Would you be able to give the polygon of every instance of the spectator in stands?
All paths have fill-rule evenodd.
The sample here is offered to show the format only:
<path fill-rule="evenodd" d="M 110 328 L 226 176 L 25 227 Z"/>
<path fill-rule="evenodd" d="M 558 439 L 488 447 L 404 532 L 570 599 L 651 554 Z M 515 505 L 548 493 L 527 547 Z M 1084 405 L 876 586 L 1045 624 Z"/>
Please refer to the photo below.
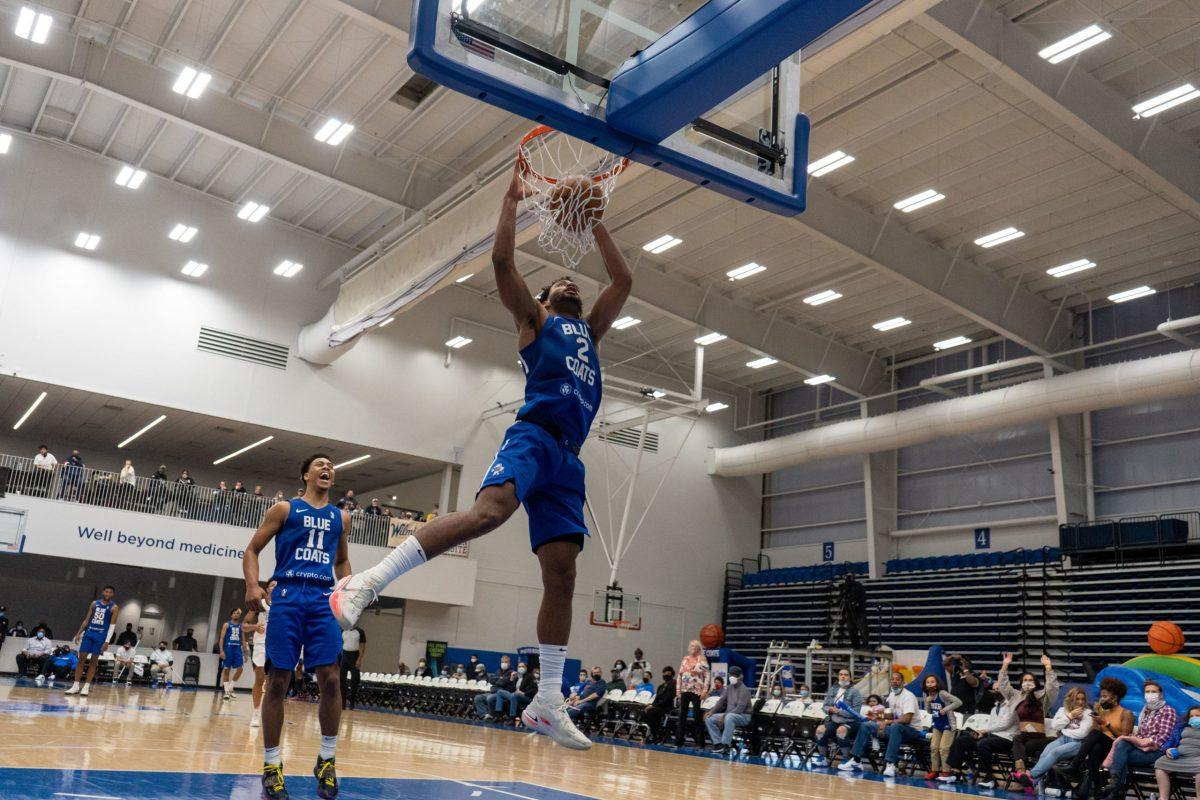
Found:
<path fill-rule="evenodd" d="M 165 681 L 166 688 L 170 689 L 173 685 L 173 657 L 165 641 L 159 641 L 157 648 L 150 655 L 150 667 L 152 682 L 152 688 L 157 687 L 160 681 Z"/>
<path fill-rule="evenodd" d="M 988 721 L 981 727 L 970 730 L 954 739 L 947 761 L 951 773 L 938 779 L 944 783 L 955 783 L 961 776 L 967 759 L 973 757 L 976 763 L 978 780 L 976 786 L 980 788 L 991 789 L 995 787 L 994 772 L 995 757 L 999 754 L 1011 751 L 1013 738 L 1017 731 L 1017 721 L 1015 711 L 998 691 L 988 690 L 978 696 L 978 707 L 990 706 Z"/>
<path fill-rule="evenodd" d="M 624 678 L 627 668 L 623 660 L 617 659 L 610 672 L 610 678 L 605 687 L 605 696 L 598 701 L 596 710 L 598 715 L 606 718 L 610 711 L 608 700 L 608 693 L 616 691 L 624 693 L 628 687 Z"/>
<path fill-rule="evenodd" d="M 468 663 L 466 665 L 466 673 L 473 678 L 476 671 L 476 667 L 479 663 L 479 659 L 477 654 L 470 654 Z"/>
<path fill-rule="evenodd" d="M 653 693 L 655 690 L 652 681 L 652 672 L 647 670 L 641 673 L 640 677 L 637 677 L 636 682 L 631 686 L 637 693 L 648 692 Z"/>
<path fill-rule="evenodd" d="M 1024 785 L 1032 785 L 1032 780 L 1027 773 L 1027 759 L 1035 759 L 1050 740 L 1045 734 L 1044 723 L 1058 697 L 1060 687 L 1050 659 L 1047 655 L 1043 654 L 1040 659 L 1044 670 L 1046 684 L 1044 688 L 1039 687 L 1036 677 L 1031 673 L 1025 673 L 1021 676 L 1019 689 L 1012 686 L 1007 675 L 1013 658 L 1013 653 L 1004 653 L 996 687 L 1016 716 L 1018 729 L 1013 738 L 1011 751 L 1014 762 L 1013 777 Z"/>
<path fill-rule="evenodd" d="M 697 747 L 704 748 L 704 730 L 701 707 L 703 699 L 708 695 L 710 688 L 710 666 L 698 640 L 693 640 L 689 643 L 688 652 L 682 661 L 677 674 L 677 690 L 680 699 L 679 716 L 676 733 L 676 746 L 683 747 L 690 709 L 692 713 L 693 735 Z"/>
<path fill-rule="evenodd" d="M 931 780 L 943 775 L 950 775 L 947 763 L 951 746 L 956 734 L 955 727 L 955 711 L 962 705 L 961 700 L 946 690 L 937 675 L 927 675 L 922 684 L 922 694 L 919 700 L 920 709 L 930 715 L 931 722 L 929 736 L 931 768 L 924 778 Z"/>
<path fill-rule="evenodd" d="M 674 705 L 676 696 L 676 689 L 675 672 L 673 667 L 668 666 L 663 669 L 662 676 L 662 682 L 655 693 L 654 699 L 646 710 L 643 719 L 648 727 L 648 733 L 645 743 L 654 744 L 661 740 L 662 726 Z"/>
<path fill-rule="evenodd" d="M 174 650 L 188 652 L 198 652 L 198 645 L 197 641 L 194 637 L 194 628 L 188 628 L 184 634 L 176 638 L 171 645 Z"/>
<path fill-rule="evenodd" d="M 372 498 L 368 507 L 364 511 L 365 514 L 379 516 L 383 516 L 383 509 L 381 506 L 378 498 Z"/>
<path fill-rule="evenodd" d="M 17 668 L 18 676 L 23 676 L 29 666 L 33 666 L 40 673 L 45 661 L 54 651 L 53 642 L 47 637 L 43 631 L 38 631 L 28 639 L 24 649 L 16 655 Z"/>
<path fill-rule="evenodd" d="M 539 684 L 525 662 L 518 662 L 513 689 L 499 688 L 496 693 L 495 713 L 508 725 L 515 725 L 519 719 L 521 712 L 532 700 L 536 696 Z"/>
<path fill-rule="evenodd" d="M 578 719 L 580 715 L 594 712 L 597 704 L 604 696 L 605 688 L 601 666 L 594 666 L 590 674 L 590 679 L 582 687 L 576 697 L 572 698 L 575 702 L 567 701 L 567 712 L 573 721 Z"/>
<path fill-rule="evenodd" d="M 1164 755 L 1155 762 L 1155 773 L 1159 798 L 1171 798 L 1171 775 L 1190 775 L 1195 785 L 1197 796 L 1200 797 L 1200 706 L 1191 706 L 1187 712 L 1187 718 L 1176 745 L 1167 749 Z"/>
<path fill-rule="evenodd" d="M 34 626 L 29 635 L 36 635 L 39 630 L 43 631 L 47 639 L 53 639 L 53 633 L 48 624 L 43 621 L 41 621 Z M 18 621 L 18 628 L 22 624 Z"/>
<path fill-rule="evenodd" d="M 23 620 L 17 620 L 14 626 L 8 630 L 8 635 L 14 637 L 26 637 L 28 634 L 23 624 Z"/>
<path fill-rule="evenodd" d="M 864 701 L 858 689 L 852 686 L 850 672 L 844 668 L 839 670 L 837 685 L 828 692 L 822 707 L 826 716 L 815 732 L 817 750 L 810 762 L 810 766 L 824 768 L 830 765 L 830 744 L 836 738 L 839 747 L 844 751 L 849 749 L 860 723 L 852 711 L 859 708 Z"/>
<path fill-rule="evenodd" d="M 969 659 L 960 653 L 948 654 L 943 657 L 943 665 L 947 674 L 949 684 L 948 688 L 949 692 L 960 700 L 961 704 L 958 710 L 964 717 L 968 717 L 976 713 L 977 709 L 976 697 L 981 688 L 980 676 L 973 671 Z"/>
<path fill-rule="evenodd" d="M 1109 788 L 1100 800 L 1120 800 L 1125 796 L 1128 771 L 1130 767 L 1147 767 L 1154 764 L 1165 754 L 1175 730 L 1178 716 L 1174 708 L 1165 702 L 1162 686 L 1154 680 L 1145 682 L 1143 687 L 1145 704 L 1139 716 L 1135 733 L 1118 737 L 1103 765 L 1109 770 L 1110 778 Z"/>
<path fill-rule="evenodd" d="M 723 696 L 725 689 L 725 678 L 722 676 L 713 677 L 712 688 L 707 696 L 714 697 L 719 697 Z"/>
<path fill-rule="evenodd" d="M 500 704 L 496 701 L 501 691 L 510 694 L 516 687 L 517 674 L 512 668 L 510 658 L 506 655 L 501 658 L 499 670 L 492 676 L 490 691 L 474 696 L 474 706 L 477 715 L 488 721 L 496 721 Z"/>
<path fill-rule="evenodd" d="M 860 726 L 851 751 L 851 757 L 837 767 L 842 771 L 862 770 L 861 760 L 869 744 L 872 735 L 887 743 L 884 777 L 895 777 L 900 748 L 903 744 L 925 738 L 912 724 L 918 710 L 918 702 L 916 696 L 906 688 L 903 673 L 893 672 L 891 676 L 891 690 L 886 700 L 889 715 L 881 722 L 865 722 Z"/>
<path fill-rule="evenodd" d="M 413 673 L 414 676 L 419 677 L 433 677 L 432 671 L 428 666 L 425 658 L 420 658 L 416 668 Z"/>
<path fill-rule="evenodd" d="M 57 464 L 57 460 L 48 450 L 47 445 L 39 445 L 37 452 L 34 456 L 32 463 L 35 470 L 32 477 L 32 488 L 35 492 L 47 497 L 53 475 L 53 471 Z"/>
<path fill-rule="evenodd" d="M 236 481 L 232 490 L 230 520 L 233 524 L 245 525 L 249 525 L 249 514 L 250 504 L 248 500 L 249 493 L 244 484 L 240 481 Z"/>
<path fill-rule="evenodd" d="M 78 656 L 66 645 L 62 645 L 55 650 L 46 660 L 36 681 L 40 685 L 49 678 L 49 686 L 53 687 L 56 680 L 64 680 L 72 675 L 78 664 Z"/>
<path fill-rule="evenodd" d="M 63 482 L 59 497 L 64 497 L 69 500 L 80 500 L 81 491 L 84 481 L 84 474 L 85 464 L 78 450 L 73 450 L 71 455 L 64 463 Z"/>
<path fill-rule="evenodd" d="M 1132 732 L 1134 724 L 1133 713 L 1119 705 L 1129 688 L 1119 679 L 1107 677 L 1101 680 L 1098 700 L 1091 712 L 1093 718 L 1091 731 L 1083 739 L 1078 752 L 1067 769 L 1058 771 L 1062 781 L 1068 784 L 1075 783 L 1074 797 L 1078 800 L 1097 794 L 1100 787 L 1100 767 L 1116 739 Z"/>
<path fill-rule="evenodd" d="M 633 660 L 630 662 L 625 676 L 627 683 L 632 684 L 636 682 L 634 678 L 640 677 L 641 673 L 648 672 L 653 673 L 653 669 L 649 661 L 645 659 L 641 648 L 635 648 Z"/>
<path fill-rule="evenodd" d="M 116 645 L 119 647 L 125 645 L 132 647 L 136 647 L 139 639 L 138 635 L 133 629 L 133 623 L 127 623 L 125 630 L 119 634 L 116 640 Z"/>
<path fill-rule="evenodd" d="M 183 469 L 176 481 L 176 494 L 175 499 L 179 512 L 183 516 L 188 516 L 193 505 L 193 497 L 195 482 L 190 476 L 189 470 Z"/>
<path fill-rule="evenodd" d="M 261 500 L 265 496 L 261 485 L 255 485 L 254 489 L 250 494 L 255 498 Z"/>
<path fill-rule="evenodd" d="M 1021 781 L 1028 788 L 1036 786 L 1039 793 L 1058 797 L 1061 793 L 1061 787 L 1046 786 L 1046 779 L 1057 762 L 1072 758 L 1078 753 L 1083 740 L 1092 729 L 1093 716 L 1089 713 L 1086 694 L 1082 688 L 1075 686 L 1066 693 L 1062 707 L 1055 713 L 1050 731 L 1058 737 L 1050 742 L 1042 752 L 1038 761 L 1030 772 L 1027 781 Z"/>
<path fill-rule="evenodd" d="M 467 675 L 464 664 L 457 664 L 454 671 L 453 676 L 456 679 L 467 680 Z M 449 674 L 447 666 L 442 669 L 443 676 L 444 676 Z"/>
<path fill-rule="evenodd" d="M 716 744 L 715 751 L 719 754 L 727 753 L 732 743 L 732 738 L 738 727 L 746 725 L 751 721 L 752 696 L 750 689 L 740 680 L 743 676 L 742 669 L 736 665 L 729 668 L 728 678 L 729 684 L 721 698 L 704 716 L 709 737 Z"/>
<path fill-rule="evenodd" d="M 340 500 L 335 505 L 340 509 L 352 512 L 358 508 L 358 504 L 355 499 L 354 490 L 348 489 Z"/>
<path fill-rule="evenodd" d="M 159 466 L 151 476 L 150 491 L 150 497 L 153 503 L 155 510 L 161 512 L 166 504 L 168 496 L 166 485 L 169 478 L 165 465 L 160 464 Z"/>
<path fill-rule="evenodd" d="M 425 522 L 429 522 L 438 517 L 439 515 L 439 505 L 435 503 L 433 506 L 433 510 L 425 515 Z"/>
<path fill-rule="evenodd" d="M 131 685 L 131 680 L 134 673 L 134 664 L 136 639 L 132 642 L 119 643 L 114 653 L 114 667 L 112 683 L 117 684 L 124 675 L 126 686 Z"/>
<path fill-rule="evenodd" d="M 278 503 L 286 500 L 283 490 L 277 490 L 277 491 L 274 497 L 273 502 Z"/>
<path fill-rule="evenodd" d="M 476 680 L 487 680 L 487 673 L 486 666 L 481 663 L 476 663 L 474 667 L 474 674 L 469 676 L 470 677 Z"/>
<path fill-rule="evenodd" d="M 364 630 L 357 626 L 342 633 L 343 649 L 340 658 L 340 669 L 339 680 L 343 709 L 348 708 L 352 710 L 356 708 L 361 680 L 361 667 L 367 647 L 367 638 Z"/>
<path fill-rule="evenodd" d="M 136 472 L 130 459 L 126 459 L 119 473 L 119 487 L 121 502 L 123 506 L 128 507 L 132 504 L 135 496 L 137 481 Z"/>
<path fill-rule="evenodd" d="M 583 688 L 589 681 L 589 675 L 586 670 L 581 669 L 578 676 L 578 681 L 569 687 L 568 699 L 573 698 L 578 699 Z"/>

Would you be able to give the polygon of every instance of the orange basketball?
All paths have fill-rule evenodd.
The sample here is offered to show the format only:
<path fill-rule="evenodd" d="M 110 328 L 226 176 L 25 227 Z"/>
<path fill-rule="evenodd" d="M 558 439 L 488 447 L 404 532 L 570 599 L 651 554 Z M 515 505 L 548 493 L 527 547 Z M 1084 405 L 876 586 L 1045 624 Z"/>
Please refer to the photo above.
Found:
<path fill-rule="evenodd" d="M 1155 621 L 1148 631 L 1148 642 L 1151 649 L 1157 654 L 1166 655 L 1176 654 L 1183 649 L 1185 642 L 1185 637 L 1180 627 L 1171 621 Z"/>
<path fill-rule="evenodd" d="M 725 637 L 725 633 L 721 626 L 714 624 L 706 624 L 700 631 L 699 639 L 704 648 L 709 649 L 715 649 L 721 647 L 724 643 Z"/>
<path fill-rule="evenodd" d="M 603 189 L 588 177 L 575 175 L 562 178 L 550 189 L 548 207 L 558 225 L 572 232 L 579 233 L 589 230 L 600 218 L 604 209 L 605 199 Z"/>

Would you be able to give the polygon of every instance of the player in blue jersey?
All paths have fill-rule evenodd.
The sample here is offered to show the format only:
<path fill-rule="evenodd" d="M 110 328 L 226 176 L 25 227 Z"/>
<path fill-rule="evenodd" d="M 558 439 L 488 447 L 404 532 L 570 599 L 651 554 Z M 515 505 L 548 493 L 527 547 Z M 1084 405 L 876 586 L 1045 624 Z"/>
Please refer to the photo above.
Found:
<path fill-rule="evenodd" d="M 336 580 L 351 575 L 348 544 L 351 522 L 350 514 L 335 507 L 328 499 L 335 475 L 333 461 L 324 454 L 313 454 L 303 464 L 300 472 L 306 488 L 300 497 L 276 503 L 269 509 L 246 550 L 243 560 L 247 603 L 252 612 L 265 612 L 268 594 L 260 584 L 259 554 L 274 538 L 275 554 L 274 588 L 270 595 L 270 622 L 265 631 L 266 683 L 261 712 L 265 756 L 262 777 L 263 796 L 270 800 L 287 800 L 280 750 L 280 740 L 284 717 L 284 698 L 302 651 L 306 671 L 315 671 L 320 693 L 319 719 L 322 736 L 321 748 L 314 770 L 320 797 L 329 800 L 339 794 L 334 756 L 342 709 L 338 661 L 342 648 L 341 631 L 330 607 L 329 594 Z"/>
<path fill-rule="evenodd" d="M 79 630 L 74 638 L 79 641 L 79 660 L 75 669 L 74 684 L 64 693 L 70 695 L 77 694 L 88 696 L 97 668 L 100 654 L 107 650 L 108 644 L 114 633 L 119 607 L 114 601 L 115 589 L 111 585 L 103 587 L 100 600 L 94 600 L 89 606 Z M 86 679 L 81 683 L 81 678 L 86 664 Z"/>
<path fill-rule="evenodd" d="M 585 315 L 580 289 L 570 277 L 556 280 L 534 298 L 517 268 L 515 258 L 516 211 L 521 200 L 530 195 L 516 173 L 504 198 L 492 254 L 499 297 L 515 319 L 521 362 L 526 375 L 525 403 L 510 427 L 469 511 L 439 516 L 401 544 L 378 565 L 340 582 L 329 600 L 344 630 L 351 628 L 380 590 L 400 575 L 462 543 L 492 531 L 508 519 L 522 503 L 528 515 L 531 545 L 540 563 L 544 590 L 537 623 L 541 677 L 538 694 L 522 715 L 523 724 L 567 747 L 586 750 L 592 744 L 568 718 L 562 693 L 562 673 L 568 643 L 577 560 L 587 534 L 584 516 L 585 490 L 584 467 L 578 455 L 601 402 L 601 372 L 596 346 L 618 317 L 632 287 L 632 275 L 620 251 L 602 224 L 595 225 L 596 244 L 611 281 Z"/>
<path fill-rule="evenodd" d="M 243 627 L 241 622 L 242 612 L 240 608 L 231 609 L 228 621 L 222 625 L 219 637 L 219 649 L 222 685 L 224 690 L 223 700 L 230 700 L 234 698 L 233 692 L 237 682 L 242 676 L 244 662 L 243 647 Z"/>

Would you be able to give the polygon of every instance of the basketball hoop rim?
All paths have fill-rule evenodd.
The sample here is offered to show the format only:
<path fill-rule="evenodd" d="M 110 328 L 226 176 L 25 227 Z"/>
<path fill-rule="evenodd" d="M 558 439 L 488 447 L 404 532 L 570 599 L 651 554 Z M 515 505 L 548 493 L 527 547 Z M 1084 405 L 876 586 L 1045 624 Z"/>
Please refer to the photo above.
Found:
<path fill-rule="evenodd" d="M 545 125 L 540 125 L 535 127 L 526 134 L 518 144 L 518 163 L 522 166 L 525 173 L 532 178 L 551 185 L 556 185 L 560 182 L 559 178 L 544 175 L 534 170 L 526 151 L 526 146 L 535 139 L 554 133 L 555 129 Z M 614 166 L 604 172 L 589 177 L 592 183 L 599 183 L 620 175 L 630 164 L 629 159 L 622 156 Z"/>

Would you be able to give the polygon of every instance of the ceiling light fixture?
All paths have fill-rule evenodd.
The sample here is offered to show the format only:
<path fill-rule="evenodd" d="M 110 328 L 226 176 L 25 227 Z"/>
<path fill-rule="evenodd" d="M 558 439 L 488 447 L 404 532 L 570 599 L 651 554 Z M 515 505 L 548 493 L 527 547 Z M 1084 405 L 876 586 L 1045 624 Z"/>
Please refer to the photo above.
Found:
<path fill-rule="evenodd" d="M 381 328 L 385 327 L 395 321 L 395 315 L 389 317 L 381 323 L 378 327 Z"/>
<path fill-rule="evenodd" d="M 47 40 L 52 24 L 52 17 L 48 14 L 36 12 L 32 8 L 25 6 L 20 10 L 14 32 L 18 37 L 43 45 Z"/>
<path fill-rule="evenodd" d="M 711 414 L 725 409 L 729 407 L 729 405 L 723 402 L 715 402 L 706 406 L 705 411 Z"/>
<path fill-rule="evenodd" d="M 912 321 L 904 317 L 899 316 L 871 325 L 875 330 L 883 332 L 892 330 L 909 325 Z"/>
<path fill-rule="evenodd" d="M 1156 290 L 1148 286 L 1142 286 L 1116 293 L 1107 297 L 1109 301 L 1116 303 L 1121 303 L 1156 293 Z"/>
<path fill-rule="evenodd" d="M 340 469 L 351 466 L 366 460 L 372 457 L 371 454 L 366 454 L 334 465 L 334 469 Z"/>
<path fill-rule="evenodd" d="M 196 227 L 189 226 L 183 223 L 178 223 L 172 229 L 168 235 L 171 240 L 187 244 L 194 238 L 198 231 Z"/>
<path fill-rule="evenodd" d="M 47 396 L 47 391 L 42 391 L 25 412 L 13 426 L 13 430 L 18 430 L 21 426 L 33 413 Z"/>
<path fill-rule="evenodd" d="M 653 389 L 650 393 L 650 396 L 655 399 L 660 399 L 667 396 L 665 391 L 657 389 Z"/>
<path fill-rule="evenodd" d="M 1137 104 L 1132 107 L 1136 119 L 1145 118 L 1155 115 L 1196 98 L 1200 96 L 1200 91 L 1189 82 L 1176 88 Z"/>
<path fill-rule="evenodd" d="M 134 190 L 138 189 L 142 184 L 147 176 L 147 173 L 141 169 L 126 165 L 122 167 L 115 179 L 116 184 L 123 187 Z"/>
<path fill-rule="evenodd" d="M 353 124 L 345 123 L 335 118 L 331 118 L 318 130 L 314 137 L 317 141 L 334 146 L 340 145 L 350 134 L 355 128 Z"/>
<path fill-rule="evenodd" d="M 833 171 L 839 168 L 855 161 L 855 157 L 848 155 L 842 151 L 837 150 L 817 160 L 809 163 L 807 168 L 808 174 L 814 177 L 820 177 Z"/>
<path fill-rule="evenodd" d="M 682 243 L 683 240 L 670 234 L 666 234 L 643 245 L 643 250 L 655 254 L 660 254 Z"/>
<path fill-rule="evenodd" d="M 251 444 L 222 457 L 212 462 L 214 466 L 225 462 L 248 451 L 273 440 L 274 436 L 269 435 Z"/>
<path fill-rule="evenodd" d="M 805 379 L 804 383 L 811 386 L 817 386 L 834 381 L 836 377 L 826 374 L 815 376 Z"/>
<path fill-rule="evenodd" d="M 611 328 L 618 330 L 622 330 L 630 328 L 640 324 L 643 320 L 630 316 L 624 316 L 612 323 Z"/>
<path fill-rule="evenodd" d="M 923 191 L 915 195 L 902 199 L 894 204 L 894 208 L 905 213 L 910 213 L 916 210 L 940 201 L 945 199 L 945 195 L 931 188 Z"/>
<path fill-rule="evenodd" d="M 207 264 L 190 260 L 185 264 L 181 270 L 182 274 L 186 276 L 197 278 L 201 276 L 209 269 Z"/>
<path fill-rule="evenodd" d="M 811 306 L 818 306 L 842 298 L 842 294 L 833 290 L 825 290 L 816 294 L 803 298 L 803 302 Z"/>
<path fill-rule="evenodd" d="M 933 346 L 936 351 L 942 351 L 969 343 L 973 340 L 964 336 L 956 336 L 951 338 L 934 343 Z"/>
<path fill-rule="evenodd" d="M 1096 263 L 1088 259 L 1084 258 L 1066 263 L 1046 270 L 1047 274 L 1053 277 L 1062 277 L 1096 267 Z"/>
<path fill-rule="evenodd" d="M 1099 44 L 1111 38 L 1112 34 L 1093 24 L 1040 50 L 1038 55 L 1052 64 L 1057 64 L 1081 52 Z"/>
<path fill-rule="evenodd" d="M 739 281 L 765 271 L 766 267 L 755 262 L 749 262 L 749 263 L 731 270 L 726 273 L 730 281 Z"/>
<path fill-rule="evenodd" d="M 764 356 L 757 359 L 747 362 L 745 366 L 755 369 L 761 369 L 778 363 L 778 360 L 768 356 Z"/>
<path fill-rule="evenodd" d="M 458 335 L 445 342 L 446 346 L 452 349 L 460 349 L 473 342 L 473 339 L 459 335 Z"/>
<path fill-rule="evenodd" d="M 86 232 L 82 232 L 77 235 L 74 243 L 76 247 L 90 251 L 96 250 L 101 240 L 101 236 L 94 234 L 90 234 Z"/>
<path fill-rule="evenodd" d="M 7 154 L 10 150 L 13 139 L 12 135 L 7 133 L 0 133 L 0 155 Z"/>
<path fill-rule="evenodd" d="M 147 432 L 166 419 L 166 415 L 164 414 L 159 416 L 154 420 L 118 444 L 117 447 L 119 449 L 123 448 Z"/>
<path fill-rule="evenodd" d="M 454 282 L 461 284 L 473 277 L 475 273 L 470 273 L 459 278 Z"/>
<path fill-rule="evenodd" d="M 303 269 L 303 264 L 289 260 L 284 260 L 273 270 L 274 274 L 286 278 L 291 278 Z"/>
<path fill-rule="evenodd" d="M 195 99 L 201 96 L 212 79 L 212 75 L 207 72 L 199 71 L 191 67 L 184 67 L 172 88 L 175 93 L 186 95 L 188 98 Z"/>
<path fill-rule="evenodd" d="M 986 249 L 1023 237 L 1026 234 L 1022 231 L 1013 227 L 1008 227 L 992 233 L 991 233 L 976 239 L 974 243 L 979 246 Z"/>
<path fill-rule="evenodd" d="M 716 332 L 712 332 L 694 339 L 694 343 L 704 346 L 711 345 L 726 339 L 726 335 Z"/>
<path fill-rule="evenodd" d="M 256 223 L 263 219 L 270 211 L 270 207 L 253 201 L 249 201 L 242 206 L 237 215 L 239 219 L 245 220 L 254 223 Z"/>

